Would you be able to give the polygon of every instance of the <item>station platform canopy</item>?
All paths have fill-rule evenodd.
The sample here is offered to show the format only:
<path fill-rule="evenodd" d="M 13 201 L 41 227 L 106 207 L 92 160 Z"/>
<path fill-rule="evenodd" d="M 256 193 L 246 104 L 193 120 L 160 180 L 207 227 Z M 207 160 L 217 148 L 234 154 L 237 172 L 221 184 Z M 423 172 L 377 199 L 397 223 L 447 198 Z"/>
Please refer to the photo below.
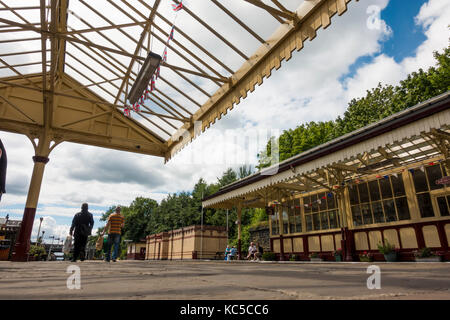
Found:
<path fill-rule="evenodd" d="M 203 200 L 202 205 L 206 208 L 217 208 L 230 209 L 234 207 L 245 208 L 265 208 L 284 199 L 311 193 L 324 192 L 330 196 L 338 195 L 347 189 L 360 183 L 385 178 L 389 175 L 401 175 L 403 171 L 413 170 L 422 167 L 442 163 L 448 176 L 450 169 L 450 92 L 441 95 L 336 139 L 311 149 L 226 186 Z"/>
<path fill-rule="evenodd" d="M 267 78 L 296 52 L 302 49 L 305 41 L 314 40 L 319 29 L 329 27 L 333 16 L 344 15 L 351 0 L 278 0 L 212 1 L 126 0 L 31 0 L 2 0 L 0 6 L 0 130 L 24 134 L 35 140 L 45 136 L 57 144 L 64 141 L 79 143 L 152 155 L 169 159 L 185 145 L 228 112 Z M 157 53 L 163 57 L 155 87 L 136 110 L 125 116 L 128 94 L 149 52 Z"/>

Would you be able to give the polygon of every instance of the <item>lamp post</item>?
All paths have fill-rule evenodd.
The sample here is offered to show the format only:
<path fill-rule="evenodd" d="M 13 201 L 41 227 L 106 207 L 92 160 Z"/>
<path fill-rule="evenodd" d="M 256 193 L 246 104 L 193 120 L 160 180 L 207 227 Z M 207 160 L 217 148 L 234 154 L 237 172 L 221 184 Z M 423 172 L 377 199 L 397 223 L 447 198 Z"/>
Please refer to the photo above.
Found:
<path fill-rule="evenodd" d="M 203 259 L 203 205 L 202 203 L 201 212 L 201 258 L 199 259 Z M 202 192 L 202 201 L 203 199 L 203 190 Z"/>
<path fill-rule="evenodd" d="M 54 235 L 52 236 L 48 237 L 52 239 L 52 242 L 50 246 L 49 251 L 47 258 L 47 261 L 50 261 L 51 254 L 51 250 L 53 245 L 54 239 L 55 241 L 55 237 Z"/>
<path fill-rule="evenodd" d="M 41 226 L 43 219 L 43 217 L 40 217 L 40 222 L 38 230 L 36 242 L 38 243 L 39 239 L 40 232 Z"/>
<path fill-rule="evenodd" d="M 45 247 L 44 240 L 44 238 L 45 230 L 42 231 L 41 240 L 41 244 L 44 248 Z"/>

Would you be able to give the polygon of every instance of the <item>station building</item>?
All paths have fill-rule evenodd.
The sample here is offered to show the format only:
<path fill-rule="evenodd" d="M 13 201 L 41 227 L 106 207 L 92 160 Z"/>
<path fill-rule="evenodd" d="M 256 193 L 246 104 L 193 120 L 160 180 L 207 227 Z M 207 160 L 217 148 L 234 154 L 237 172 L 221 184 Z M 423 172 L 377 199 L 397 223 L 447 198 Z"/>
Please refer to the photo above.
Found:
<path fill-rule="evenodd" d="M 359 253 L 373 252 L 375 260 L 383 260 L 383 255 L 378 254 L 378 244 L 388 241 L 398 248 L 400 261 L 414 260 L 413 251 L 426 247 L 442 252 L 446 260 L 450 259 L 449 245 L 450 239 L 450 100 L 448 92 L 437 97 L 307 151 L 224 187 L 215 194 L 203 200 L 203 207 L 208 208 L 237 209 L 239 220 L 242 208 L 265 208 L 269 214 L 270 242 L 271 251 L 276 252 L 280 260 L 286 260 L 292 254 L 298 255 L 305 261 L 311 253 L 320 253 L 328 260 L 334 259 L 333 252 L 338 249 L 342 249 L 346 261 L 357 261 Z"/>
<path fill-rule="evenodd" d="M 173 260 L 196 259 L 216 259 L 219 255 L 223 253 L 227 245 L 227 232 L 225 227 L 217 226 L 206 226 L 192 225 L 192 226 L 181 228 L 167 232 L 162 232 L 157 234 L 153 234 L 146 237 L 146 241 L 145 260 Z"/>

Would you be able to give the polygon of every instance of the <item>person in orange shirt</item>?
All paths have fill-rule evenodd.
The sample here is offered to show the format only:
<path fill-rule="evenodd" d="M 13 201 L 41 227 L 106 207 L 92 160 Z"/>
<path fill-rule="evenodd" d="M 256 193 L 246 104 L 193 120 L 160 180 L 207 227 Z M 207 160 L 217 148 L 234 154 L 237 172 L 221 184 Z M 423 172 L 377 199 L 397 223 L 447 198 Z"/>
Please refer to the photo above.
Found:
<path fill-rule="evenodd" d="M 115 213 L 111 214 L 109 217 L 106 225 L 102 235 L 108 230 L 108 234 L 107 247 L 105 253 L 105 261 L 110 263 L 111 250 L 113 244 L 115 249 L 113 250 L 112 259 L 115 263 L 119 253 L 121 231 L 124 225 L 125 219 L 121 212 L 121 207 L 116 207 Z"/>

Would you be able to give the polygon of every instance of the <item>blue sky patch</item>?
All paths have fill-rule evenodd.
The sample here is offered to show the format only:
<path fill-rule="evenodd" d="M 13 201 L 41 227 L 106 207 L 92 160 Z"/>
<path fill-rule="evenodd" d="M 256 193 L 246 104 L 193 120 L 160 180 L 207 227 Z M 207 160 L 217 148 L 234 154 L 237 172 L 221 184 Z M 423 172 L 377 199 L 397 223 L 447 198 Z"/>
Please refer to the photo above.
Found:
<path fill-rule="evenodd" d="M 418 14 L 422 5 L 426 3 L 426 0 L 409 0 L 406 6 L 403 0 L 390 0 L 388 5 L 385 9 L 381 11 L 381 17 L 392 30 L 392 36 L 386 39 L 381 42 L 381 53 L 393 58 L 398 64 L 406 57 L 414 56 L 416 50 L 426 39 L 423 29 L 415 24 L 415 18 Z M 371 63 L 375 57 L 374 55 L 360 57 L 349 67 L 349 71 L 338 79 L 342 83 L 347 78 L 353 77 L 359 68 L 366 64 Z"/>

